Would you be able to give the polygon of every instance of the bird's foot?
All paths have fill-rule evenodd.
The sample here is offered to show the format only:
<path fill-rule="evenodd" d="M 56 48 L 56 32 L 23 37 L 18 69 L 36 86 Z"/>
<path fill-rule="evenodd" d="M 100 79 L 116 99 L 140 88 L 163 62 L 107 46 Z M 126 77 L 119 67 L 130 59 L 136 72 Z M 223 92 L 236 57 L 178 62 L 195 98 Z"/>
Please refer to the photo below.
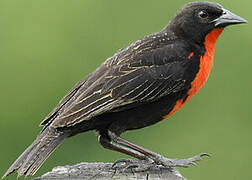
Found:
<path fill-rule="evenodd" d="M 153 160 L 149 159 L 143 160 L 125 159 L 118 159 L 113 163 L 112 168 L 117 170 L 125 172 L 127 171 L 140 172 L 145 171 L 155 166 L 157 166 L 156 165 Z"/>
<path fill-rule="evenodd" d="M 151 158 L 154 162 L 155 163 L 161 165 L 163 165 L 165 167 L 189 167 L 190 165 L 197 166 L 196 162 L 202 160 L 202 156 L 203 157 L 205 156 L 210 157 L 210 155 L 206 153 L 203 153 L 199 154 L 190 158 L 186 159 L 169 159 L 160 155 L 155 156 Z"/>
<path fill-rule="evenodd" d="M 210 155 L 206 153 L 202 153 L 187 159 L 170 159 L 165 157 L 158 154 L 155 154 L 157 155 L 151 157 L 144 160 L 124 159 L 120 159 L 115 161 L 112 166 L 113 169 L 124 172 L 130 171 L 133 172 L 141 172 L 146 171 L 152 168 L 159 167 L 161 166 L 165 168 L 170 168 L 172 169 L 176 167 L 189 167 L 190 165 L 197 166 L 196 162 L 202 160 L 202 156 L 203 158 L 205 156 L 210 157 Z"/>

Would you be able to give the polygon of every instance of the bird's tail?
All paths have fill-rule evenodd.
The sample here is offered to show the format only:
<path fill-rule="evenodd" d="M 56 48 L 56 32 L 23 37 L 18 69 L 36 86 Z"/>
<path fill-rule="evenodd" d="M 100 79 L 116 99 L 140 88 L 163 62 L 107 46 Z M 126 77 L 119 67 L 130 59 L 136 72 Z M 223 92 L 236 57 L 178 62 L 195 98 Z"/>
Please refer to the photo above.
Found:
<path fill-rule="evenodd" d="M 53 128 L 49 126 L 40 133 L 36 139 L 19 157 L 11 166 L 3 176 L 2 179 L 6 177 L 17 170 L 18 172 L 18 177 L 23 175 L 28 176 L 35 174 L 35 173 L 40 167 L 43 163 L 56 148 L 69 134 L 65 132 L 60 132 Z"/>

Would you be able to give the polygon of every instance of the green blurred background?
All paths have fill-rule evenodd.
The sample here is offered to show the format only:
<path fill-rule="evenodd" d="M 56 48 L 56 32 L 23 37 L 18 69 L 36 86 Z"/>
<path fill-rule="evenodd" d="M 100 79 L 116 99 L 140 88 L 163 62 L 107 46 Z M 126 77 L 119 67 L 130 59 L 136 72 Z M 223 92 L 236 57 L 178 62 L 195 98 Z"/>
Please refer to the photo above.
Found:
<path fill-rule="evenodd" d="M 25 149 L 34 139 L 41 128 L 37 126 L 43 119 L 76 82 L 94 70 L 107 58 L 115 53 L 118 49 L 147 34 L 158 31 L 166 25 L 177 10 L 189 1 L 148 0 L 109 0 L 105 1 L 93 0 L 0 0 L 0 80 L 1 84 L 0 103 L 0 176 Z M 212 154 L 212 158 L 201 161 L 199 166 L 180 170 L 185 177 L 192 180 L 221 180 L 225 179 L 234 180 L 238 179 L 247 180 L 251 179 L 252 143 L 251 139 L 252 135 L 251 131 L 252 123 L 250 115 L 252 97 L 251 92 L 252 86 L 251 73 L 252 57 L 251 52 L 252 30 L 250 24 L 230 27 L 226 29 L 217 42 L 214 66 L 210 78 L 205 86 L 183 109 L 167 120 L 147 128 L 126 133 L 122 136 L 129 140 L 171 158 L 186 158 L 201 152 L 208 152 Z M 59 165 L 73 164 L 84 161 L 93 162 L 98 161 L 111 162 L 119 158 L 127 157 L 121 154 L 103 149 L 98 143 L 96 135 L 92 132 L 87 132 L 66 140 L 44 164 L 35 176 L 40 175 Z M 219 2 L 226 8 L 248 20 L 252 19 L 251 0 L 224 0 Z M 8 179 L 16 179 L 16 175 L 12 175 Z"/>

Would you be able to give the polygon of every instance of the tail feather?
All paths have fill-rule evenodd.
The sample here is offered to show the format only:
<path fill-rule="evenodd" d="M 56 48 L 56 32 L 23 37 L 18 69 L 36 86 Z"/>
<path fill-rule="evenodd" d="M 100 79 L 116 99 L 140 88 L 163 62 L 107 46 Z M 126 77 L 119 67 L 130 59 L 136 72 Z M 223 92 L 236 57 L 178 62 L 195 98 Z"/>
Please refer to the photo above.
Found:
<path fill-rule="evenodd" d="M 6 172 L 3 176 L 2 179 L 3 179 L 8 176 L 8 175 L 12 173 L 16 170 L 19 169 L 22 164 L 29 154 L 34 148 L 35 146 L 36 148 L 35 141 L 19 156 L 19 157 L 11 166 Z"/>
<path fill-rule="evenodd" d="M 36 139 L 21 155 L 11 166 L 7 171 L 2 178 L 2 179 L 6 177 L 17 170 L 18 172 L 18 177 L 23 175 L 28 176 L 33 175 L 40 167 L 43 163 L 49 156 L 57 147 L 69 134 L 65 132 L 60 132 L 55 129 L 48 127 L 42 131 Z"/>

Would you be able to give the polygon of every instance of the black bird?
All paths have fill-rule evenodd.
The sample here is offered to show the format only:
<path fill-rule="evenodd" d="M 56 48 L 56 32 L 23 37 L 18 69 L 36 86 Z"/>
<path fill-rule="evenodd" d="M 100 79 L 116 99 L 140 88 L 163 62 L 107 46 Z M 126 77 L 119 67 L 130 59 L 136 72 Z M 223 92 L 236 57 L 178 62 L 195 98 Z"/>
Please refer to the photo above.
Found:
<path fill-rule="evenodd" d="M 181 166 L 186 167 L 198 160 L 205 154 L 201 154 L 188 159 L 180 160 L 172 160 L 150 151 L 121 138 L 120 135 L 127 130 L 132 130 L 146 127 L 156 123 L 166 118 L 178 110 L 201 88 L 208 78 L 212 65 L 215 43 L 218 37 L 224 28 L 229 25 L 242 23 L 246 23 L 247 21 L 225 9 L 220 4 L 209 2 L 193 2 L 184 6 L 175 16 L 164 29 L 159 32 L 146 36 L 134 42 L 128 46 L 120 50 L 106 61 L 92 73 L 75 85 L 73 89 L 64 97 L 50 114 L 41 123 L 44 127 L 35 140 L 21 155 L 11 166 L 4 175 L 3 178 L 17 170 L 19 176 L 25 175 L 26 176 L 33 175 L 47 158 L 64 139 L 86 131 L 95 130 L 99 133 L 99 143 L 105 148 L 120 152 L 134 157 L 141 160 L 149 160 L 156 164 L 162 165 L 168 167 Z"/>

